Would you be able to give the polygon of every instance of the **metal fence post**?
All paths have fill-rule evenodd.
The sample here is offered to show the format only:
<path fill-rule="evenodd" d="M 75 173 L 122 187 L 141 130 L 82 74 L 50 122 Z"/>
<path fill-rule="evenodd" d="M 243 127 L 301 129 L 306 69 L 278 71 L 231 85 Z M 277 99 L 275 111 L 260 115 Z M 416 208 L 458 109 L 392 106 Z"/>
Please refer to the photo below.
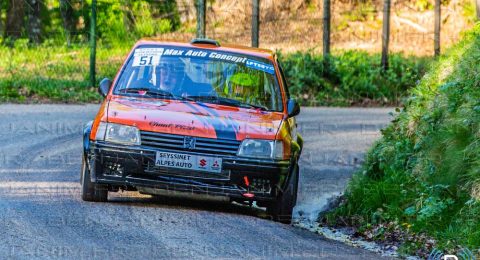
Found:
<path fill-rule="evenodd" d="M 383 20 L 382 41 L 382 51 L 381 64 L 384 71 L 388 70 L 388 51 L 389 47 L 390 29 L 390 9 L 391 1 L 389 0 L 384 0 Z"/>
<path fill-rule="evenodd" d="M 205 30 L 206 16 L 206 4 L 205 0 L 196 0 L 197 20 L 197 30 L 196 37 L 199 38 L 205 38 L 206 36 Z"/>
<path fill-rule="evenodd" d="M 96 76 L 95 73 L 96 51 L 96 12 L 97 2 L 96 0 L 92 0 L 91 12 L 91 16 L 90 37 L 90 84 L 93 88 L 96 84 L 96 79 L 95 81 Z"/>
<path fill-rule="evenodd" d="M 478 20 L 480 20 L 480 0 L 475 0 L 476 14 L 477 21 Z"/>
<path fill-rule="evenodd" d="M 434 56 L 439 56 L 440 54 L 440 40 L 441 20 L 441 0 L 435 0 L 435 5 L 434 9 L 435 14 L 434 29 Z"/>
<path fill-rule="evenodd" d="M 331 1 L 329 0 L 324 0 L 323 3 L 323 54 L 324 70 L 324 74 L 329 71 L 330 48 L 330 34 L 331 12 Z"/>
<path fill-rule="evenodd" d="M 259 12 L 260 0 L 252 0 L 252 28 L 251 43 L 252 47 L 259 47 Z"/>

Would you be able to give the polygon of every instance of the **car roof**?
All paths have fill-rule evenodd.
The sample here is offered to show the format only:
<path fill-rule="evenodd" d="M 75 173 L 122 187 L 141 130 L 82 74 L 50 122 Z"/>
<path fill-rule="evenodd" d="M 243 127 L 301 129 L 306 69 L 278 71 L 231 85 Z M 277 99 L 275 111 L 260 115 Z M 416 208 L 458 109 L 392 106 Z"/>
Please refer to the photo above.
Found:
<path fill-rule="evenodd" d="M 194 44 L 167 40 L 152 38 L 145 38 L 138 41 L 135 46 L 136 47 L 144 45 L 167 45 L 179 47 L 185 47 L 203 49 L 223 51 L 241 54 L 254 56 L 268 59 L 273 61 L 275 57 L 275 53 L 268 49 L 257 48 L 231 44 L 224 44 L 222 43 L 219 47 L 213 44 L 203 43 L 196 43 Z"/>

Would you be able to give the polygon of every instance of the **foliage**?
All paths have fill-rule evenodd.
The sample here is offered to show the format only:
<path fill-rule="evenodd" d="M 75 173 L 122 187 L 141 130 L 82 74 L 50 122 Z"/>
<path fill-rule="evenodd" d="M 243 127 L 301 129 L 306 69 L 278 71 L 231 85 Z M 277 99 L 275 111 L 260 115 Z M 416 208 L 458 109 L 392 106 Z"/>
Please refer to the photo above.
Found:
<path fill-rule="evenodd" d="M 368 153 L 362 171 L 355 174 L 346 192 L 346 202 L 327 216 L 327 220 L 334 224 L 341 219 L 359 227 L 375 224 L 379 220 L 383 222 L 396 221 L 404 224 L 409 230 L 418 234 L 424 233 L 434 238 L 437 247 L 453 252 L 460 247 L 468 247 L 471 251 L 480 247 L 480 81 L 480 68 L 477 63 L 480 58 L 480 24 L 464 35 L 463 40 L 450 50 L 436 62 L 417 87 L 411 90 L 406 106 L 396 117 L 390 125 L 382 131 L 383 136 Z M 412 250 L 424 246 L 420 244 L 413 246 L 405 243 L 404 247 Z"/>
<path fill-rule="evenodd" d="M 157 35 L 175 30 L 180 27 L 180 17 L 175 0 L 154 1 L 146 0 L 126 0 L 122 1 L 114 0 L 97 1 L 97 38 L 102 41 L 112 43 Z M 71 34 L 71 40 L 76 43 L 88 41 L 90 28 L 91 0 L 44 0 L 41 5 L 42 9 L 40 18 L 43 39 L 58 44 L 63 44 L 67 35 Z M 6 16 L 6 3 L 8 2 L 0 4 L 0 19 L 5 20 Z M 28 38 L 27 31 L 28 24 L 23 25 L 22 38 Z M 0 21 L 0 40 L 3 35 L 4 27 Z M 68 23 L 72 24 L 72 28 L 68 28 Z M 25 8 L 29 8 L 25 2 Z"/>
<path fill-rule="evenodd" d="M 353 8 L 350 10 L 346 11 L 344 15 L 347 20 L 350 21 L 363 21 L 374 20 L 376 15 L 377 15 L 377 11 L 373 2 L 367 1 L 363 2 L 359 1 L 359 2 L 355 4 L 355 8 Z"/>
<path fill-rule="evenodd" d="M 425 72 L 429 62 L 429 58 L 405 57 L 400 54 L 394 54 L 390 56 L 390 67 L 385 73 L 379 65 L 380 55 L 376 54 L 370 54 L 360 51 L 348 51 L 330 56 L 330 65 L 328 69 L 324 68 L 324 57 L 308 52 L 304 53 L 298 52 L 287 56 L 280 55 L 280 59 L 284 68 L 291 94 L 301 101 L 303 105 L 336 105 L 343 106 L 363 104 L 379 104 L 383 105 L 398 104 L 409 88 L 415 85 Z"/>
<path fill-rule="evenodd" d="M 473 23 L 477 20 L 476 7 L 474 1 L 463 1 L 459 3 L 462 9 L 462 16 L 466 18 L 468 22 Z"/>
<path fill-rule="evenodd" d="M 433 9 L 433 4 L 428 0 L 419 0 L 415 1 L 415 6 L 421 11 L 429 10 Z"/>

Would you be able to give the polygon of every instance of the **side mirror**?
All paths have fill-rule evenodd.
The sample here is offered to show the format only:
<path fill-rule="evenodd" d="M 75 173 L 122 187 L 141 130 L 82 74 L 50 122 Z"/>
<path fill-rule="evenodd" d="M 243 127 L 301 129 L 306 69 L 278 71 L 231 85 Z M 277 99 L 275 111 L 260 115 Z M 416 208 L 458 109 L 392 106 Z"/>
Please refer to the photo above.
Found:
<path fill-rule="evenodd" d="M 101 94 L 104 98 L 107 95 L 110 89 L 110 87 L 112 83 L 110 79 L 106 78 L 102 79 L 104 80 L 101 80 L 98 90 L 99 94 Z"/>
<path fill-rule="evenodd" d="M 300 112 L 300 107 L 298 103 L 293 99 L 289 99 L 287 103 L 287 108 L 288 116 L 291 117 L 298 115 Z"/>

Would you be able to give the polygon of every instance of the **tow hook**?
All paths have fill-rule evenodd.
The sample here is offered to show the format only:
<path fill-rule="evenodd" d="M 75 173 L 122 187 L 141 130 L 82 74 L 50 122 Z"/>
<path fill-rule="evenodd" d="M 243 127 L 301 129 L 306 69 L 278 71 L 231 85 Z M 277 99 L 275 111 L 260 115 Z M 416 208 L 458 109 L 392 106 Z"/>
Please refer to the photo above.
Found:
<path fill-rule="evenodd" d="M 250 182 L 247 176 L 244 176 L 244 182 L 247 188 L 247 192 L 242 194 L 242 196 L 244 196 L 246 198 L 250 199 L 254 198 L 255 195 L 254 194 L 250 192 Z"/>

